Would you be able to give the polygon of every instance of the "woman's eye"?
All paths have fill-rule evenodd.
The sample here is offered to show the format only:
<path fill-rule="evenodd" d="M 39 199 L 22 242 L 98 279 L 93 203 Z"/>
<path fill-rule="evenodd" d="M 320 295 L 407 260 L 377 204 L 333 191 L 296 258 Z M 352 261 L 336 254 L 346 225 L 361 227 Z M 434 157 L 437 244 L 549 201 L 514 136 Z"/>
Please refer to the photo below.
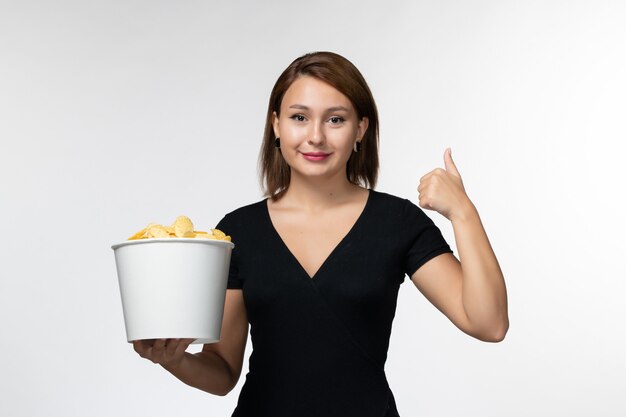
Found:
<path fill-rule="evenodd" d="M 332 117 L 328 120 L 330 120 L 331 124 L 339 124 L 343 122 L 344 120 L 343 118 L 339 117 Z"/>
<path fill-rule="evenodd" d="M 299 122 L 301 122 L 305 121 L 305 117 L 303 115 L 297 114 L 292 116 L 291 115 L 291 119 L 295 120 Z"/>

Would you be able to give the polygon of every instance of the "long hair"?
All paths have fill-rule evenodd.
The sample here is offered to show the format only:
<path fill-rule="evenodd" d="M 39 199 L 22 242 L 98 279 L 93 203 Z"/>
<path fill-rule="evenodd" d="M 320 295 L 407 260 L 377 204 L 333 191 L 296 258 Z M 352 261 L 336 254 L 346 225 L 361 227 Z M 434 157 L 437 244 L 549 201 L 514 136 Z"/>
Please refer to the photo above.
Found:
<path fill-rule="evenodd" d="M 274 111 L 279 117 L 281 104 L 285 93 L 294 81 L 302 76 L 310 76 L 327 83 L 348 97 L 355 109 L 359 120 L 366 116 L 369 120 L 369 125 L 362 139 L 360 152 L 352 152 L 346 167 L 346 175 L 350 183 L 374 189 L 377 180 L 379 165 L 378 149 L 379 135 L 377 108 L 372 94 L 364 78 L 357 68 L 347 59 L 335 53 L 329 52 L 312 52 L 304 55 L 296 59 L 285 69 L 276 82 L 270 96 L 267 113 L 263 141 L 259 157 L 260 180 L 264 195 L 275 200 L 280 199 L 289 186 L 291 171 L 282 154 L 275 146 L 275 137 L 272 120 Z"/>

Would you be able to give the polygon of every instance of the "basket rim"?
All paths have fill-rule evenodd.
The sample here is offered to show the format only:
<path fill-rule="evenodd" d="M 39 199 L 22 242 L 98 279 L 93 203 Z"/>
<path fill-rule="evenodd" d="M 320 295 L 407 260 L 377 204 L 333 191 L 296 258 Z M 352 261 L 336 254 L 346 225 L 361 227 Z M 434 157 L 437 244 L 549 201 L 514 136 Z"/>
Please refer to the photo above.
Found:
<path fill-rule="evenodd" d="M 165 243 L 193 243 L 198 244 L 218 245 L 223 245 L 230 246 L 231 250 L 235 247 L 234 243 L 222 240 L 213 239 L 207 238 L 148 238 L 146 239 L 141 239 L 129 240 L 119 243 L 114 244 L 110 247 L 115 250 L 121 247 L 140 244 Z"/>

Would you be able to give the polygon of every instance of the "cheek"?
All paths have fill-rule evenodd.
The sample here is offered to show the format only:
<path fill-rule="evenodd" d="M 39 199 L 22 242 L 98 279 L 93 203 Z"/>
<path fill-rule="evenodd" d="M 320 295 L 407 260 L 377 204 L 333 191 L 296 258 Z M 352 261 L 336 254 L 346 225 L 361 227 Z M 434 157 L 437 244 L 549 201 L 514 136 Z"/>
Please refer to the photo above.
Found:
<path fill-rule="evenodd" d="M 340 130 L 332 131 L 327 133 L 327 138 L 333 142 L 336 148 L 340 148 L 343 150 L 348 150 L 353 148 L 353 143 L 356 137 L 356 132 L 349 130 Z"/>
<path fill-rule="evenodd" d="M 293 142 L 297 142 L 302 140 L 306 138 L 306 130 L 300 127 L 295 126 L 292 124 L 286 123 L 281 126 L 280 133 L 281 137 L 281 141 L 284 137 L 286 141 Z"/>

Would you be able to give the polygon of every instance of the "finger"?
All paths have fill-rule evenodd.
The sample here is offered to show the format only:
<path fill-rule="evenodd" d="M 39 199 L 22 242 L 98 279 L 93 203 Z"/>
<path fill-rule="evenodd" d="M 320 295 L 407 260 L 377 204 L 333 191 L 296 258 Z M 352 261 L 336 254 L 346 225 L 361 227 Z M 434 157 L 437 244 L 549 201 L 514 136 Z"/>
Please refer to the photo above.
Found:
<path fill-rule="evenodd" d="M 163 356 L 165 349 L 166 343 L 166 339 L 156 339 L 152 348 L 153 357 L 156 358 L 160 358 Z"/>
<path fill-rule="evenodd" d="M 140 356 L 145 358 L 149 355 L 151 348 L 151 343 L 147 343 L 149 342 L 145 340 L 137 340 L 133 341 L 133 347 L 134 349 Z"/>
<path fill-rule="evenodd" d="M 428 172 L 428 173 L 421 177 L 419 181 L 421 182 L 425 182 L 426 181 L 435 174 L 436 170 L 435 170 Z"/>
<path fill-rule="evenodd" d="M 134 350 L 142 357 L 145 350 L 145 349 L 141 340 L 136 340 L 132 342 Z"/>
<path fill-rule="evenodd" d="M 447 172 L 445 169 L 441 168 L 436 168 L 426 174 L 421 178 L 420 177 L 420 182 L 424 182 L 430 180 L 428 179 L 436 178 L 440 176 L 445 176 Z"/>
<path fill-rule="evenodd" d="M 444 162 L 446 171 L 456 176 L 460 177 L 460 174 L 451 156 L 451 148 L 447 148 L 444 153 Z"/>
<path fill-rule="evenodd" d="M 177 355 L 181 355 L 185 352 L 188 347 L 195 339 L 181 339 L 179 342 L 178 346 L 175 353 Z"/>
<path fill-rule="evenodd" d="M 197 339 L 193 338 L 188 338 L 186 339 L 181 339 L 182 343 L 187 347 L 191 344 Z"/>
<path fill-rule="evenodd" d="M 429 200 L 424 200 L 424 201 L 421 206 L 422 206 L 422 208 L 429 210 L 434 210 L 432 204 L 433 203 Z"/>
<path fill-rule="evenodd" d="M 168 339 L 165 351 L 166 356 L 170 357 L 174 355 L 175 354 L 177 349 L 180 342 L 180 339 Z"/>
<path fill-rule="evenodd" d="M 146 344 L 140 341 L 139 346 L 139 350 L 136 349 L 141 358 L 147 359 L 154 363 L 156 363 L 154 358 L 153 355 L 152 346 Z"/>
<path fill-rule="evenodd" d="M 423 195 L 428 192 L 429 187 L 433 186 L 433 184 L 427 182 L 425 183 L 420 183 L 417 190 L 419 195 Z"/>
<path fill-rule="evenodd" d="M 424 195 L 420 195 L 419 197 L 418 204 L 421 208 L 425 208 L 425 203 L 426 199 Z"/>

